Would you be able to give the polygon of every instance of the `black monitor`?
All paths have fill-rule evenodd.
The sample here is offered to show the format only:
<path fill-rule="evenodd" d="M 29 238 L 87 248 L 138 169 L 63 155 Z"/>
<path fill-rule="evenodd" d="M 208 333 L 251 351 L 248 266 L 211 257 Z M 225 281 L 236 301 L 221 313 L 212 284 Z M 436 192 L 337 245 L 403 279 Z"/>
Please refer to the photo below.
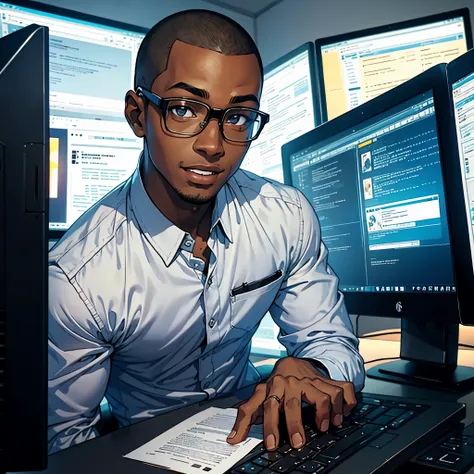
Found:
<path fill-rule="evenodd" d="M 0 131 L 0 391 L 0 472 L 43 470 L 47 464 L 47 356 L 48 336 L 47 327 L 48 305 L 48 245 L 49 119 L 48 28 L 32 25 L 0 39 L 0 101 L 2 108 Z"/>
<path fill-rule="evenodd" d="M 259 137 L 250 147 L 240 167 L 261 176 L 283 182 L 283 174 L 281 152 L 282 145 L 310 130 L 320 123 L 319 112 L 319 103 L 316 99 L 316 79 L 314 59 L 314 44 L 308 42 L 268 65 L 264 69 L 264 80 L 261 97 L 260 109 L 270 114 L 270 120 Z"/>
<path fill-rule="evenodd" d="M 473 369 L 457 366 L 457 351 L 459 320 L 444 189 L 442 167 L 443 162 L 457 157 L 458 153 L 445 64 L 433 67 L 407 82 L 320 126 L 283 147 L 285 182 L 301 190 L 311 203 L 319 216 L 323 240 L 329 250 L 329 263 L 336 273 L 350 313 L 401 318 L 401 360 L 380 365 L 368 371 L 369 376 L 405 383 L 463 390 L 472 384 Z"/>
<path fill-rule="evenodd" d="M 473 47 L 469 10 L 464 8 L 421 18 L 333 36 L 316 40 L 316 58 L 318 73 L 318 87 L 321 98 L 322 116 L 323 121 L 330 120 L 387 91 L 439 63 L 447 63 Z"/>
<path fill-rule="evenodd" d="M 453 257 L 457 278 L 457 289 L 461 321 L 466 324 L 472 323 L 473 316 L 474 266 L 474 105 L 474 49 L 470 51 L 452 62 L 448 65 L 448 76 L 453 102 L 459 152 L 454 159 L 448 161 L 446 167 L 447 178 L 451 184 L 446 191 L 446 195 L 452 232 Z"/>
<path fill-rule="evenodd" d="M 50 194 L 50 238 L 60 238 L 81 215 L 107 193 L 128 178 L 136 168 L 139 155 L 143 147 L 143 140 L 135 136 L 124 116 L 124 98 L 127 90 L 133 88 L 135 62 L 139 47 L 148 29 L 28 0 L 0 1 L 0 38 L 32 23 L 48 26 L 50 41 Z"/>

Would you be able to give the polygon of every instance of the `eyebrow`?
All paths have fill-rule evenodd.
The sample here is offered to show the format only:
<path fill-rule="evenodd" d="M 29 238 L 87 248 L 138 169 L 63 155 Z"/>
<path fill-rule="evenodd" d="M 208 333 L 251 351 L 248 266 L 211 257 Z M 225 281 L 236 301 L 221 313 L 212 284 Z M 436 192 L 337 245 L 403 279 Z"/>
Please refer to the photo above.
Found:
<path fill-rule="evenodd" d="M 205 90 L 191 85 L 185 82 L 179 82 L 166 89 L 168 90 L 178 88 L 186 91 L 196 96 L 206 99 L 210 98 L 209 92 Z M 231 104 L 248 101 L 252 101 L 259 105 L 259 101 L 257 97 L 253 94 L 247 94 L 243 95 L 232 96 L 229 103 Z"/>

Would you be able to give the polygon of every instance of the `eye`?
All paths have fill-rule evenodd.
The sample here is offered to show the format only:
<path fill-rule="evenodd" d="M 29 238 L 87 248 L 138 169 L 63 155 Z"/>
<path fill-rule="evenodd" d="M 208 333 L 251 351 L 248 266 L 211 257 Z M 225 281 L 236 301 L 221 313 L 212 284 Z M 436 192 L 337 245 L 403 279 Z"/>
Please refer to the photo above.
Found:
<path fill-rule="evenodd" d="M 180 118 L 191 118 L 196 117 L 194 111 L 190 108 L 186 106 L 174 106 L 169 109 L 175 116 L 176 116 Z"/>
<path fill-rule="evenodd" d="M 229 116 L 227 120 L 231 125 L 242 126 L 246 125 L 251 120 L 247 116 L 239 114 L 233 114 Z"/>

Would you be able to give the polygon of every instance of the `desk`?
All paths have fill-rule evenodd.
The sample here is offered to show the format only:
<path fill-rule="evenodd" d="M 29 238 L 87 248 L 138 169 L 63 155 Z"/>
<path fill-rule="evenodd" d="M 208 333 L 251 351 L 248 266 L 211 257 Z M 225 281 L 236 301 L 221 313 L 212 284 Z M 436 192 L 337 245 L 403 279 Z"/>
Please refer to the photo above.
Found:
<path fill-rule="evenodd" d="M 233 395 L 199 403 L 143 421 L 101 437 L 64 450 L 49 457 L 49 466 L 47 470 L 41 472 L 45 474 L 106 474 L 110 473 L 119 474 L 171 474 L 169 471 L 124 458 L 124 455 L 139 447 L 188 417 L 210 406 L 223 407 L 231 407 L 250 397 L 253 392 L 253 385 L 241 390 Z M 401 385 L 367 378 L 364 391 L 396 396 L 451 401 L 460 401 L 467 405 L 467 418 L 463 421 L 467 424 L 474 421 L 474 410 L 469 409 L 474 406 L 474 392 L 464 396 L 447 392 L 432 391 L 420 388 Z M 381 357 L 397 357 L 399 348 L 399 341 L 378 341 L 362 340 L 360 350 L 365 360 Z M 460 364 L 470 362 L 474 355 L 474 351 L 460 351 Z M 474 474 L 474 468 L 469 472 Z"/>

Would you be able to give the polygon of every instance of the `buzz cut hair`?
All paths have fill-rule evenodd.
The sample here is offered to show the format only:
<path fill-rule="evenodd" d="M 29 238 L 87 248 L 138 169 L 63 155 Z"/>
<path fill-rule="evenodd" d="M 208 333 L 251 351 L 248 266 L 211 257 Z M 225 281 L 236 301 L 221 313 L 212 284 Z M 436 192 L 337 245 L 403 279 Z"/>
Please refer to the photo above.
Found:
<path fill-rule="evenodd" d="M 219 13 L 202 9 L 194 9 L 179 12 L 169 16 L 160 21 L 148 31 L 141 44 L 136 58 L 134 83 L 135 91 L 139 86 L 150 90 L 155 79 L 166 70 L 171 50 L 176 40 L 184 43 L 217 52 L 227 56 L 254 54 L 258 62 L 263 84 L 263 64 L 257 47 L 252 37 L 240 24 L 228 17 Z"/>

